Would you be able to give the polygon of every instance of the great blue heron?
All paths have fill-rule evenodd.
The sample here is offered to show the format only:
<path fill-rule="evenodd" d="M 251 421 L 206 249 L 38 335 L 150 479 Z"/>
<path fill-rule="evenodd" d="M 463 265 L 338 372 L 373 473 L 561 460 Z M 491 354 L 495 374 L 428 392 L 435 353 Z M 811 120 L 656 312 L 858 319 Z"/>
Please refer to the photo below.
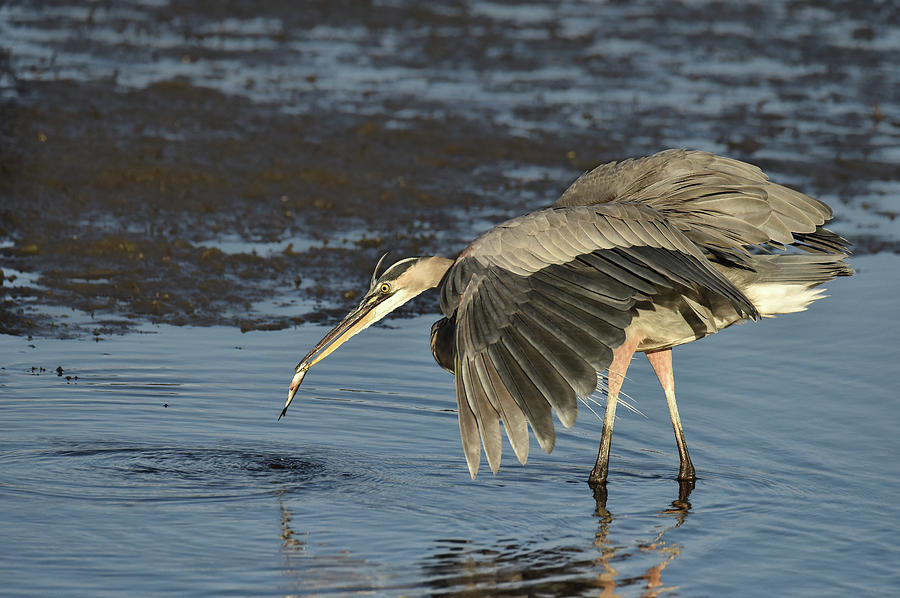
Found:
<path fill-rule="evenodd" d="M 529 450 L 528 424 L 545 453 L 554 449 L 555 437 L 552 410 L 566 428 L 575 424 L 578 399 L 592 395 L 600 372 L 608 370 L 606 408 L 598 457 L 588 480 L 605 483 L 618 395 L 633 353 L 645 352 L 665 392 L 680 458 L 679 481 L 695 479 L 676 403 L 671 348 L 710 335 L 737 322 L 803 310 L 822 295 L 821 283 L 854 272 L 843 260 L 849 255 L 848 242 L 822 226 L 833 217 L 831 209 L 820 201 L 771 181 L 757 166 L 703 152 L 670 150 L 647 157 L 601 165 L 578 178 L 551 207 L 516 217 L 482 234 L 453 260 L 440 257 L 416 257 L 400 260 L 378 275 L 378 265 L 363 300 L 297 364 L 282 417 L 308 370 L 353 336 L 425 290 L 439 286 L 442 318 L 431 327 L 431 346 L 436 362 L 455 375 L 459 425 L 464 453 L 472 479 L 478 474 L 482 444 L 491 470 L 496 474 L 501 458 L 500 420 L 518 460 L 525 464 Z"/>

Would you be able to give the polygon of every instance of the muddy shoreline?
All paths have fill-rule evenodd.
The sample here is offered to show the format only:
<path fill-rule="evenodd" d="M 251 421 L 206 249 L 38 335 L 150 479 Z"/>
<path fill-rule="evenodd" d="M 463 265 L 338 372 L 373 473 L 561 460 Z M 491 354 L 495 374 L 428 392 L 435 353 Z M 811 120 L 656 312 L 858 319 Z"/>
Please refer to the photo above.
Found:
<path fill-rule="evenodd" d="M 838 213 L 837 229 L 854 240 L 856 252 L 900 251 L 900 237 L 879 227 L 900 214 L 898 155 L 900 144 L 900 77 L 893 61 L 900 10 L 888 3 L 690 4 L 591 5 L 574 2 L 561 4 L 441 3 L 418 8 L 414 4 L 312 3 L 297 11 L 269 2 L 249 7 L 196 2 L 81 6 L 72 2 L 5 5 L 0 75 L 0 254 L 4 295 L 0 312 L 0 331 L 6 334 L 103 337 L 145 322 L 239 326 L 242 330 L 283 328 L 307 321 L 330 321 L 354 302 L 379 256 L 389 249 L 393 257 L 437 253 L 452 256 L 489 225 L 548 204 L 581 172 L 600 162 L 684 146 L 715 151 L 759 164 L 776 179 L 827 199 Z M 435 301 L 427 298 L 409 307 L 409 312 L 435 311 Z M 876 220 L 853 222 L 854 212 Z"/>

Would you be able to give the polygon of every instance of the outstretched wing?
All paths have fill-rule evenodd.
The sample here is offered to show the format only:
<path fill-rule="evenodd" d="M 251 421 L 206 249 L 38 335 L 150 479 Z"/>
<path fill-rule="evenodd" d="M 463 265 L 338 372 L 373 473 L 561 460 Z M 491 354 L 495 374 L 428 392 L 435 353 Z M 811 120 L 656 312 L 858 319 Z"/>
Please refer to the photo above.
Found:
<path fill-rule="evenodd" d="M 833 216 L 827 204 L 802 193 L 774 183 L 756 166 L 705 152 L 681 150 L 667 150 L 648 157 L 604 164 L 582 175 L 566 190 L 554 205 L 562 208 L 612 202 L 635 202 L 654 208 L 697 245 L 713 255 L 736 255 L 749 245 L 777 247 L 793 244 L 818 251 L 845 254 L 847 242 L 820 227 Z"/>
<path fill-rule="evenodd" d="M 526 462 L 529 442 L 528 424 L 545 452 L 553 449 L 555 438 L 552 411 L 567 428 L 575 422 L 578 396 L 588 396 L 595 389 L 597 372 L 609 368 L 613 350 L 624 342 L 626 329 L 634 317 L 636 305 L 664 293 L 692 296 L 701 301 L 712 296 L 730 303 L 741 317 L 756 317 L 756 310 L 747 298 L 711 265 L 699 248 L 659 212 L 642 204 L 606 204 L 551 208 L 513 219 L 482 235 L 463 252 L 446 275 L 441 298 L 442 311 L 448 318 L 455 314 L 455 369 L 460 431 L 468 465 L 473 478 L 478 471 L 482 443 L 492 472 L 499 468 L 502 443 L 500 421 L 520 462 Z"/>

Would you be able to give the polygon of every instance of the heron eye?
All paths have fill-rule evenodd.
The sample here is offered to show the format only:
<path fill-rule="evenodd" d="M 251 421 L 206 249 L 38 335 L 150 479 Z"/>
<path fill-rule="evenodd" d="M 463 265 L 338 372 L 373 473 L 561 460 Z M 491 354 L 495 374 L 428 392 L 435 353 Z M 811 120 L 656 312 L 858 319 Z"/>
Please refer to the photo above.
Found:
<path fill-rule="evenodd" d="M 380 292 L 383 294 L 388 294 L 391 290 L 391 285 L 388 283 L 382 283 L 380 287 Z"/>

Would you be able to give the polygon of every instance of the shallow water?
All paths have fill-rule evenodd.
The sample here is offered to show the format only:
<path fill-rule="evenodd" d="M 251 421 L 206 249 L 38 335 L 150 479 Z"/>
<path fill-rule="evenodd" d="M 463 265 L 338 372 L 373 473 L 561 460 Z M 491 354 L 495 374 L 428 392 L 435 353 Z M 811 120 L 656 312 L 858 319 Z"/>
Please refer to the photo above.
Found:
<path fill-rule="evenodd" d="M 675 351 L 681 411 L 699 480 L 686 502 L 678 500 L 677 457 L 661 393 L 644 358 L 635 359 L 625 388 L 646 418 L 623 410 L 616 428 L 606 508 L 600 506 L 584 481 L 595 456 L 601 423 L 584 409 L 576 426 L 561 433 L 551 456 L 534 449 L 526 467 L 519 466 L 507 445 L 500 473 L 470 481 L 459 443 L 452 378 L 431 361 L 427 331 L 433 316 L 398 320 L 366 332 L 312 370 L 286 419 L 276 421 L 294 363 L 324 331 L 318 326 L 242 334 L 233 329 L 147 326 L 139 333 L 93 341 L 0 337 L 0 571 L 6 595 L 102 596 L 135 595 L 597 595 L 609 589 L 622 596 L 890 595 L 900 583 L 896 537 L 900 414 L 895 405 L 898 321 L 885 315 L 896 309 L 898 256 L 876 255 L 854 259 L 857 276 L 830 283 L 831 296 L 802 313 L 738 327 Z"/>
<path fill-rule="evenodd" d="M 311 372 L 286 420 L 277 421 L 293 365 L 325 331 L 317 325 L 351 304 L 379 255 L 454 254 L 479 232 L 516 214 L 548 205 L 582 171 L 602 162 L 683 145 L 759 163 L 778 182 L 797 186 L 836 207 L 835 229 L 852 240 L 859 255 L 900 249 L 897 160 L 900 146 L 900 13 L 894 3 L 807 0 L 750 2 L 414 2 L 228 3 L 152 0 L 106 3 L 13 1 L 0 4 L 0 328 L 22 336 L 0 336 L 0 595 L 439 595 L 804 596 L 891 595 L 900 584 L 895 528 L 900 517 L 896 393 L 898 256 L 868 255 L 853 259 L 858 275 L 829 285 L 834 295 L 806 313 L 737 328 L 675 351 L 680 406 L 700 479 L 690 496 L 679 495 L 676 454 L 661 391 L 644 359 L 636 360 L 625 389 L 646 417 L 619 410 L 606 505 L 584 482 L 596 453 L 601 423 L 585 409 L 576 428 L 561 432 L 552 456 L 533 449 L 527 468 L 519 466 L 508 447 L 500 474 L 470 481 L 459 443 L 452 378 L 431 361 L 427 330 L 434 316 L 395 320 L 354 340 Z"/>

